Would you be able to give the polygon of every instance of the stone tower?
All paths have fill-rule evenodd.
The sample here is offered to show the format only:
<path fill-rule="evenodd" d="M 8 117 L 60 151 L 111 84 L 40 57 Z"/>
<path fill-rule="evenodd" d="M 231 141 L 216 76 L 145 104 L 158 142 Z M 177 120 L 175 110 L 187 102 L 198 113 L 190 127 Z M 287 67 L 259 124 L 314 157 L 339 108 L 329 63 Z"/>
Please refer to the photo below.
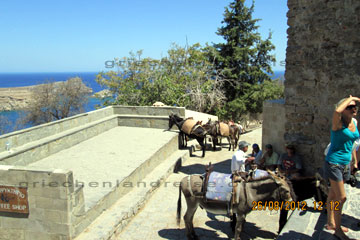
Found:
<path fill-rule="evenodd" d="M 299 152 L 303 155 L 304 163 L 307 172 L 311 172 L 322 165 L 324 160 L 324 150 L 330 139 L 330 131 L 332 114 L 335 104 L 342 98 L 352 95 L 360 97 L 360 0 L 288 0 L 288 40 L 286 57 L 285 86 L 285 133 L 284 138 L 285 142 L 295 142 Z"/>

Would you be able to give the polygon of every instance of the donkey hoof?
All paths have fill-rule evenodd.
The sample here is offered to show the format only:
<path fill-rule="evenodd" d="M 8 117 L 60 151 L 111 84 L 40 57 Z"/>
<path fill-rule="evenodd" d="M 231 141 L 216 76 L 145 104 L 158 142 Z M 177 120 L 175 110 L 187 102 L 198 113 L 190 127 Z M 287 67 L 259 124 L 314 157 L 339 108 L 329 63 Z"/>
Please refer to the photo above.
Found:
<path fill-rule="evenodd" d="M 187 234 L 187 239 L 190 240 L 199 240 L 199 237 L 195 234 Z"/>

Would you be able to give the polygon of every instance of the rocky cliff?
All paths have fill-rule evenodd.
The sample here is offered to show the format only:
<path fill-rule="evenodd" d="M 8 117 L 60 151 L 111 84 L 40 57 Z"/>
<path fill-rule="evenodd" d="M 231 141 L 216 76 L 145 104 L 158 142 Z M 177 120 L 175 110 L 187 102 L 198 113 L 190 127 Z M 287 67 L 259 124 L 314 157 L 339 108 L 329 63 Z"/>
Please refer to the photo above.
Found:
<path fill-rule="evenodd" d="M 28 86 L 30 87 L 25 87 L 5 88 L 0 88 L 0 111 L 8 111 L 21 109 L 26 108 L 30 101 L 31 97 L 32 90 L 35 86 Z"/>
<path fill-rule="evenodd" d="M 32 93 L 33 89 L 38 85 L 34 85 L 34 86 L 21 87 L 7 88 L 0 88 L 0 111 L 5 111 L 18 110 L 26 108 L 31 101 Z M 92 89 L 87 87 L 84 85 L 88 92 L 92 94 Z"/>

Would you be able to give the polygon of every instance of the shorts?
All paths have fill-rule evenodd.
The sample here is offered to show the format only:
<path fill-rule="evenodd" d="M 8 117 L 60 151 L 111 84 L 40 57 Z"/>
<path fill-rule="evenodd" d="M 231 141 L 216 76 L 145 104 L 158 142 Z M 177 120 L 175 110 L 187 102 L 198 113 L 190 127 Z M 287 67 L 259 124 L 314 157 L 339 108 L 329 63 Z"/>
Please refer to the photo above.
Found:
<path fill-rule="evenodd" d="M 327 180 L 331 179 L 337 182 L 343 181 L 345 182 L 350 179 L 350 174 L 349 163 L 348 165 L 336 164 L 325 161 L 324 164 L 324 178 Z"/>

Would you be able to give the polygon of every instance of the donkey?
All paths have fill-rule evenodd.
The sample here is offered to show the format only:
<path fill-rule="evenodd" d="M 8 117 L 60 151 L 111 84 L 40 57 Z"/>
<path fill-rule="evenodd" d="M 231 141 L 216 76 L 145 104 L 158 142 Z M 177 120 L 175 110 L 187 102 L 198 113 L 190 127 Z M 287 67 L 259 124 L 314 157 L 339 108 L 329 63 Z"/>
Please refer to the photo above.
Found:
<path fill-rule="evenodd" d="M 269 172 L 270 176 L 249 182 L 242 181 L 237 187 L 239 196 L 238 203 L 232 204 L 231 208 L 238 216 L 236 225 L 235 238 L 236 240 L 240 240 L 240 234 L 242 231 L 246 216 L 251 211 L 254 206 L 253 202 L 263 201 L 287 201 L 294 200 L 295 202 L 296 197 L 292 189 L 291 183 L 287 182 L 285 178 Z M 199 205 L 204 208 L 209 212 L 216 214 L 227 214 L 229 206 L 227 202 L 216 202 L 206 201 L 205 197 L 204 197 L 202 188 L 204 179 L 203 175 L 189 175 L 181 180 L 179 188 L 179 195 L 177 207 L 177 223 L 180 224 L 181 206 L 181 191 L 184 195 L 187 203 L 187 210 L 184 218 L 187 236 L 188 239 L 198 239 L 193 226 L 193 217 Z"/>
<path fill-rule="evenodd" d="M 219 127 L 220 123 L 221 122 L 216 121 L 215 123 L 211 122 L 209 118 L 209 121 L 205 124 L 203 126 L 211 137 L 212 138 L 213 146 L 213 151 L 217 150 L 216 149 L 216 144 L 218 144 L 218 137 L 222 137 L 220 139 L 220 147 L 222 142 L 221 140 L 223 136 L 221 135 Z M 239 129 L 237 126 L 233 125 L 228 125 L 229 127 L 229 136 L 224 136 L 228 139 L 229 145 L 229 152 L 231 149 L 232 146 L 234 151 L 237 145 L 240 135 Z"/>
<path fill-rule="evenodd" d="M 197 140 L 200 145 L 202 149 L 202 157 L 205 157 L 206 141 L 206 131 L 203 127 L 198 125 L 192 132 L 191 130 L 191 134 L 187 134 L 184 132 L 182 130 L 183 125 L 187 119 L 184 119 L 175 114 L 170 113 L 169 118 L 169 129 L 167 130 L 170 130 L 174 124 L 177 126 L 180 131 L 180 146 L 183 147 L 187 145 L 186 138 L 187 137 L 192 138 Z"/>
<path fill-rule="evenodd" d="M 295 194 L 298 202 L 300 202 L 312 197 L 314 197 L 315 201 L 319 201 L 326 202 L 327 196 L 327 190 L 328 192 L 326 181 L 318 174 L 314 175 L 316 176 L 302 177 L 295 179 L 290 180 Z M 288 210 L 285 208 L 280 209 L 279 228 L 278 233 L 280 233 L 287 221 Z M 235 231 L 236 219 L 236 215 L 233 215 L 231 222 L 231 227 L 233 231 Z"/>

